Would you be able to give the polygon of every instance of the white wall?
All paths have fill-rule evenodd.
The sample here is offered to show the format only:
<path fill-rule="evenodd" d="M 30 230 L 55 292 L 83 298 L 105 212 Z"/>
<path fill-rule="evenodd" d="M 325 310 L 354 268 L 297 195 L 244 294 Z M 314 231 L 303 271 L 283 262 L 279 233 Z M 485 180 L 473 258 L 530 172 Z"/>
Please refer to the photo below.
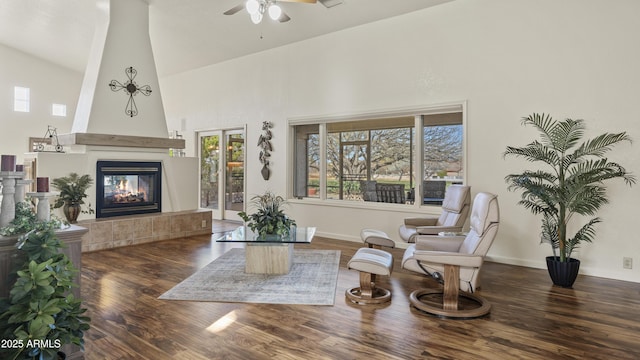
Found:
<path fill-rule="evenodd" d="M 586 119 L 591 135 L 604 131 L 628 131 L 634 138 L 640 138 L 640 125 L 635 104 L 640 97 L 639 37 L 640 25 L 636 18 L 640 10 L 640 2 L 633 0 L 459 0 L 429 9 L 324 36 L 163 79 L 161 83 L 169 130 L 178 129 L 185 123 L 189 154 L 194 154 L 194 130 L 248 125 L 248 195 L 259 193 L 266 189 L 287 194 L 289 180 L 286 160 L 289 152 L 287 118 L 346 114 L 450 102 L 467 101 L 467 179 L 474 192 L 487 191 L 499 194 L 502 215 L 500 232 L 490 252 L 493 260 L 544 268 L 544 256 L 550 255 L 549 246 L 538 244 L 539 221 L 515 204 L 519 195 L 505 191 L 504 175 L 524 169 L 528 165 L 513 159 L 505 160 L 501 156 L 507 145 L 524 145 L 537 134 L 520 126 L 520 118 L 535 112 L 551 113 L 556 118 L 573 117 Z M 582 262 L 581 273 L 633 281 L 640 279 L 640 247 L 636 242 L 633 209 L 640 198 L 640 185 L 630 189 L 619 183 L 610 185 L 610 202 L 600 214 L 604 221 L 598 228 L 598 240 L 581 248 L 578 255 Z M 396 237 L 396 229 L 406 212 L 355 209 L 347 206 L 319 206 L 306 200 L 292 202 L 290 210 L 300 225 L 316 225 L 321 233 L 356 240 L 362 227 L 377 227 Z M 258 174 L 259 169 L 257 141 L 264 120 L 274 121 L 273 177 L 266 183 Z M 639 144 L 618 148 L 610 156 L 640 176 Z M 622 256 L 632 256 L 636 265 L 634 270 L 622 270 Z"/>
<path fill-rule="evenodd" d="M 0 44 L 0 98 L 3 102 L 0 106 L 0 154 L 17 154 L 19 164 L 24 160 L 23 154 L 28 151 L 28 137 L 43 137 L 47 130 L 47 124 L 56 127 L 59 134 L 69 133 L 73 120 L 83 75 L 84 74 L 67 69 L 23 53 Z M 31 111 L 27 113 L 13 111 L 14 85 L 31 88 Z M 67 117 L 55 117 L 51 115 L 52 103 L 67 104 Z"/>

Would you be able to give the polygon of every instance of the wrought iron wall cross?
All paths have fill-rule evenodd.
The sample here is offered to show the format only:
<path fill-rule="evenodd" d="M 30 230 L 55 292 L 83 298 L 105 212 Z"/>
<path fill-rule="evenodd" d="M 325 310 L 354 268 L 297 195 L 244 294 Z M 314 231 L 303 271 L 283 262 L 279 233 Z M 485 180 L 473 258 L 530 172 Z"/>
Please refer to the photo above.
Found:
<path fill-rule="evenodd" d="M 119 91 L 123 89 L 125 90 L 125 93 L 129 95 L 129 99 L 125 108 L 125 114 L 131 117 L 138 115 L 138 110 L 134 98 L 136 94 L 141 93 L 146 96 L 150 95 L 152 91 L 149 85 L 145 85 L 138 87 L 137 83 L 134 80 L 137 74 L 137 69 L 136 71 L 133 67 L 129 67 L 125 69 L 128 80 L 123 84 L 116 80 L 113 80 L 108 84 L 112 91 Z"/>

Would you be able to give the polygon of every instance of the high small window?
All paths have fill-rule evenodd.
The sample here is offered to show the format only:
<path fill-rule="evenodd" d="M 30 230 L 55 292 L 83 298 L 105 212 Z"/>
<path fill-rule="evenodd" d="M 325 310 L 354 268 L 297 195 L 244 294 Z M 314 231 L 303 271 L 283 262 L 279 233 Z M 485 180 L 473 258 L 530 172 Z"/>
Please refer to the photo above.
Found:
<path fill-rule="evenodd" d="M 67 115 L 66 112 L 66 105 L 64 104 L 52 104 L 52 115 L 55 116 L 65 117 Z"/>
<path fill-rule="evenodd" d="M 16 86 L 14 89 L 14 111 L 23 112 L 30 112 L 30 89 L 28 88 Z"/>

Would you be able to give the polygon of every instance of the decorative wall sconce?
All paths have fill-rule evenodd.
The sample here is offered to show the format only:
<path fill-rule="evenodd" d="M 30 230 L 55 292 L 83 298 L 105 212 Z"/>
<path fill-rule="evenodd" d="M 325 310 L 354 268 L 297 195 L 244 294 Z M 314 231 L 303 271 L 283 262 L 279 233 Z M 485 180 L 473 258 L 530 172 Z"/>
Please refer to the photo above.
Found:
<path fill-rule="evenodd" d="M 149 85 L 145 85 L 138 87 L 137 83 L 134 80 L 137 74 L 137 69 L 136 71 L 133 67 L 129 67 L 125 69 L 128 80 L 123 84 L 116 80 L 113 80 L 108 84 L 112 91 L 118 91 L 124 89 L 125 93 L 129 95 L 129 99 L 126 105 L 125 110 L 126 115 L 132 117 L 138 115 L 138 110 L 135 101 L 133 97 L 139 93 L 143 94 L 145 96 L 149 96 L 152 91 Z"/>
<path fill-rule="evenodd" d="M 259 159 L 263 166 L 261 172 L 264 180 L 269 180 L 270 176 L 269 162 L 270 152 L 273 151 L 271 141 L 272 137 L 272 133 L 270 129 L 274 126 L 272 122 L 264 121 L 262 127 L 263 132 L 264 130 L 264 134 L 260 135 L 258 142 L 258 146 L 262 149 L 259 154 Z"/>

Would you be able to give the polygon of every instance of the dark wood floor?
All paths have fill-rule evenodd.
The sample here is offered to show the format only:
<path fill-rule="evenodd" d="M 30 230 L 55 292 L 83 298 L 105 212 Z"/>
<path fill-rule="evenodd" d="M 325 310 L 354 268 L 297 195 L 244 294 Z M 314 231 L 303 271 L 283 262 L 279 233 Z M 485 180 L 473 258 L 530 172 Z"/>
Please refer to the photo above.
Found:
<path fill-rule="evenodd" d="M 393 291 L 391 304 L 358 306 L 345 301 L 344 290 L 358 284 L 358 272 L 346 270 L 346 263 L 361 244 L 316 238 L 310 247 L 342 250 L 335 306 L 306 306 L 170 301 L 156 299 L 163 293 L 235 245 L 216 243 L 207 235 L 83 254 L 82 295 L 92 321 L 92 327 L 86 335 L 85 359 L 436 359 L 640 359 L 640 284 L 580 276 L 572 290 L 553 287 L 545 271 L 487 262 L 483 269 L 483 287 L 479 293 L 492 303 L 492 312 L 484 318 L 469 320 L 443 319 L 424 314 L 409 306 L 408 293 L 420 287 L 436 287 L 437 283 L 399 268 L 402 250 L 393 250 L 396 261 L 393 277 L 380 279 L 379 284 Z"/>

